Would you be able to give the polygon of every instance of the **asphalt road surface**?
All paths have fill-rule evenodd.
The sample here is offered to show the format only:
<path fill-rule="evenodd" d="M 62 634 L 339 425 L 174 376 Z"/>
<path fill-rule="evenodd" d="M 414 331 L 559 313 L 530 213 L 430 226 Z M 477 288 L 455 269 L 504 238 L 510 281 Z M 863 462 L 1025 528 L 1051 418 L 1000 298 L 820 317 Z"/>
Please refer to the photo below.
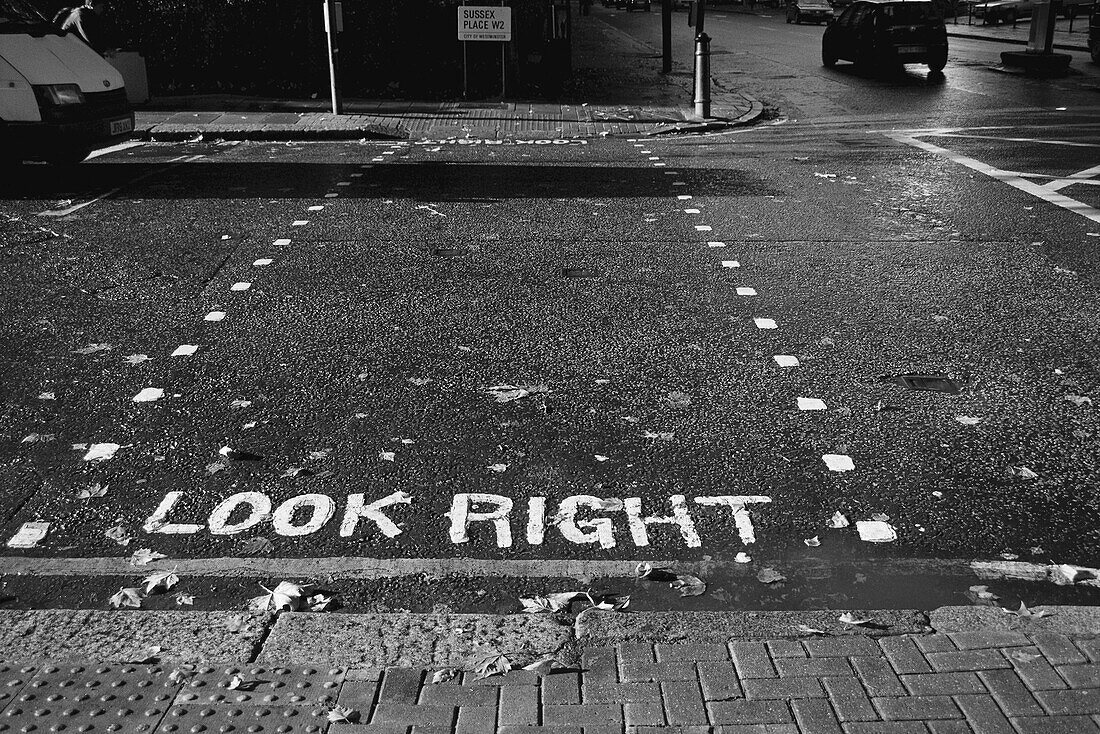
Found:
<path fill-rule="evenodd" d="M 147 144 L 102 155 L 59 178 L 49 166 L 28 166 L 2 183 L 0 529 L 8 557 L 111 557 L 148 547 L 177 559 L 228 557 L 733 560 L 737 554 L 830 564 L 868 558 L 977 558 L 1100 565 L 1098 326 L 1100 127 L 1089 73 L 1063 81 L 1024 80 L 991 71 L 956 45 L 944 80 L 932 84 L 922 69 L 883 79 L 813 66 L 812 27 L 787 27 L 780 18 L 714 15 L 714 30 L 775 27 L 763 64 L 788 65 L 790 82 L 753 77 L 780 115 L 763 126 L 725 135 L 639 140 L 273 144 Z M 601 13 L 592 17 L 640 35 L 659 15 Z M 942 390 L 910 390 L 897 376 L 929 375 L 917 385 Z"/>

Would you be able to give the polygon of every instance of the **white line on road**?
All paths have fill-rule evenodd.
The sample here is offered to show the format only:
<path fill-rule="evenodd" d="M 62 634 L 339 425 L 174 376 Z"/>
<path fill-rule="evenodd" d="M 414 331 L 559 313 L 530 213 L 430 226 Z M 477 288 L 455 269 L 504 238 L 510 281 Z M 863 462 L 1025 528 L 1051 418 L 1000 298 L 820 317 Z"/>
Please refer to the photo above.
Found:
<path fill-rule="evenodd" d="M 128 141 L 117 145 L 93 151 L 86 159 L 89 160 L 113 153 L 144 145 L 146 141 Z"/>
<path fill-rule="evenodd" d="M 48 210 L 38 213 L 38 216 L 51 217 L 63 217 L 75 212 L 92 204 L 112 196 L 125 188 L 154 175 L 168 171 L 167 167 L 150 171 L 134 178 L 123 184 L 89 200 L 63 209 L 55 210 Z M 203 157 L 203 155 L 190 156 L 192 157 L 181 156 L 169 160 L 168 163 L 175 164 L 186 162 L 193 162 Z"/>
<path fill-rule="evenodd" d="M 1100 211 L 1090 206 L 1008 172 L 1001 170 L 977 160 L 904 134 L 887 134 L 890 138 L 907 145 L 940 155 L 954 162 L 1007 184 L 1019 190 L 1084 217 L 1092 221 L 1100 223 Z"/>

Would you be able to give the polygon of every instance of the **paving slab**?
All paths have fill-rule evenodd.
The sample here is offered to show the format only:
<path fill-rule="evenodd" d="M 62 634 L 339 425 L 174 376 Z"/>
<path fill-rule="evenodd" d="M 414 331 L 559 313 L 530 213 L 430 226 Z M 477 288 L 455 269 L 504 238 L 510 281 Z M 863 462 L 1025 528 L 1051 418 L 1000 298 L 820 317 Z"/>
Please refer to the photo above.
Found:
<path fill-rule="evenodd" d="M 261 613 L 212 612 L 48 610 L 13 611 L 0 611 L 0 654 L 6 659 L 37 661 L 97 660 L 107 662 L 142 662 L 150 659 L 185 663 L 215 660 L 249 660 L 269 626 L 269 616 Z"/>

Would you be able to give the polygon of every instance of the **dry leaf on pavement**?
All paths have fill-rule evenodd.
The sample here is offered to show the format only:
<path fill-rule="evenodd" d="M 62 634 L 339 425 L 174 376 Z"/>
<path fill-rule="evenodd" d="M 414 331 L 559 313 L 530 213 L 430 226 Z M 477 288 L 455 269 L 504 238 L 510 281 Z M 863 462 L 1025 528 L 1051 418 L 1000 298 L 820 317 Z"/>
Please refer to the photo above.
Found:
<path fill-rule="evenodd" d="M 832 529 L 839 529 L 847 527 L 851 524 L 850 523 L 846 516 L 839 511 L 836 511 L 833 515 L 827 522 L 827 526 Z"/>
<path fill-rule="evenodd" d="M 506 403 L 526 398 L 533 395 L 542 394 L 549 394 L 550 390 L 548 386 L 544 384 L 539 384 L 535 385 L 499 385 L 486 388 L 486 392 L 491 396 L 499 403 Z"/>
<path fill-rule="evenodd" d="M 134 552 L 131 557 L 129 563 L 133 566 L 144 566 L 153 561 L 165 558 L 168 556 L 154 551 L 148 548 L 143 548 Z"/>
<path fill-rule="evenodd" d="M 434 673 L 431 682 L 435 685 L 447 682 L 456 678 L 461 671 L 457 668 L 450 667 L 439 670 Z"/>
<path fill-rule="evenodd" d="M 473 659 L 471 669 L 475 676 L 475 680 L 479 680 L 508 672 L 512 669 L 511 663 L 506 656 L 497 651 L 491 651 L 479 657 Z"/>
<path fill-rule="evenodd" d="M 693 575 L 687 574 L 678 574 L 675 580 L 670 583 L 670 588 L 679 589 L 681 597 L 690 597 L 702 595 L 706 589 L 706 583 L 701 579 Z"/>
<path fill-rule="evenodd" d="M 757 579 L 761 582 L 766 584 L 770 584 L 782 582 L 786 580 L 786 576 L 775 569 L 770 567 L 765 567 L 760 570 L 757 575 Z"/>
<path fill-rule="evenodd" d="M 1017 477 L 1024 479 L 1034 479 L 1038 477 L 1036 473 L 1026 466 L 1022 466 L 1018 467 L 1012 467 L 1010 470 L 1011 475 Z"/>
<path fill-rule="evenodd" d="M 871 618 L 860 615 L 850 612 L 842 613 L 837 620 L 845 624 L 854 625 L 865 625 L 872 622 Z"/>
<path fill-rule="evenodd" d="M 254 610 L 261 611 L 273 610 L 278 611 L 298 611 L 302 605 L 303 587 L 290 582 L 282 581 L 273 589 L 269 589 L 260 584 L 261 588 L 267 593 L 250 600 L 249 607 Z"/>
<path fill-rule="evenodd" d="M 168 571 L 156 572 L 143 579 L 145 586 L 145 592 L 147 595 L 157 591 L 166 591 L 170 589 L 179 582 L 179 578 L 174 569 Z"/>
<path fill-rule="evenodd" d="M 574 600 L 587 597 L 584 592 L 568 592 L 554 593 L 543 596 L 537 596 L 530 598 L 520 598 L 520 601 L 526 613 L 556 612 L 566 608 Z"/>
<path fill-rule="evenodd" d="M 803 624 L 797 624 L 796 629 L 800 634 L 819 635 L 827 635 L 828 633 L 822 630 Z"/>
<path fill-rule="evenodd" d="M 820 542 L 819 536 L 814 536 L 810 538 L 803 539 L 803 543 L 808 547 L 817 547 L 821 545 L 821 540 Z"/>
<path fill-rule="evenodd" d="M 555 658 L 551 657 L 545 657 L 523 667 L 525 671 L 535 672 L 540 676 L 545 676 L 550 674 L 554 666 L 557 662 Z"/>
<path fill-rule="evenodd" d="M 357 721 L 359 717 L 358 712 L 348 707 L 333 704 L 332 709 L 327 712 L 327 720 L 331 723 L 343 723 L 341 722 L 353 723 Z"/>
<path fill-rule="evenodd" d="M 88 487 L 80 490 L 78 494 L 78 499 L 86 499 L 102 497 L 106 495 L 110 485 L 102 485 L 97 482 Z"/>
<path fill-rule="evenodd" d="M 180 593 L 176 595 L 175 599 L 177 606 L 190 606 L 194 604 L 194 596 L 190 594 Z"/>
<path fill-rule="evenodd" d="M 315 594 L 307 599 L 308 606 L 310 611 L 317 612 L 327 611 L 336 606 L 337 602 L 335 597 L 322 594 Z"/>
<path fill-rule="evenodd" d="M 117 609 L 123 607 L 141 608 L 141 590 L 133 587 L 126 588 L 122 588 L 114 595 L 109 600 L 110 604 Z"/>
<path fill-rule="evenodd" d="M 1043 617 L 1052 615 L 1053 613 L 1048 610 L 1043 610 L 1033 611 L 1026 607 L 1025 603 L 1021 601 L 1020 606 L 1018 610 L 1012 610 L 1005 608 L 1002 610 L 1006 613 L 1015 615 L 1023 619 L 1038 619 Z"/>

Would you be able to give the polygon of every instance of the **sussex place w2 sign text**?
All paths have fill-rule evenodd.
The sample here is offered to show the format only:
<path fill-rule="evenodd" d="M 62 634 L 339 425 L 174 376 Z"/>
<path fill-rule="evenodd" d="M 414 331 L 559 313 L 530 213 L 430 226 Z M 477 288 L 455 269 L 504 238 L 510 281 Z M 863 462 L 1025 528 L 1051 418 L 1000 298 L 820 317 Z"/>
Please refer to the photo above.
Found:
<path fill-rule="evenodd" d="M 512 37 L 511 8 L 503 7 L 461 6 L 458 10 L 458 41 L 510 41 Z"/>

